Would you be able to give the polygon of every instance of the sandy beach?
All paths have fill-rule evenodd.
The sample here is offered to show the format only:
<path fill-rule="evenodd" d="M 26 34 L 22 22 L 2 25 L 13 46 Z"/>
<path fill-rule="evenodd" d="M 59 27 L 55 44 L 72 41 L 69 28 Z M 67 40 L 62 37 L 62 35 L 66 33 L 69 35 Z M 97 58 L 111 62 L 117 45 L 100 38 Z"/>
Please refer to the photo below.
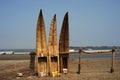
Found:
<path fill-rule="evenodd" d="M 78 60 L 76 59 L 70 60 L 69 71 L 69 73 L 67 74 L 60 74 L 60 77 L 43 77 L 39 78 L 36 76 L 30 76 L 29 69 L 29 63 L 30 63 L 29 59 L 25 60 L 26 59 L 22 60 L 23 58 L 21 59 L 11 60 L 0 60 L 0 80 L 120 80 L 120 58 L 116 58 L 115 61 L 115 71 L 114 73 L 110 73 L 111 62 L 111 58 L 101 59 L 82 59 L 81 62 L 81 73 L 79 74 L 77 74 L 78 68 Z M 16 76 L 18 72 L 23 73 L 23 77 L 20 77 L 20 78 Z M 28 58 L 28 54 L 27 57 L 24 58 Z M 8 58 L 10 59 L 10 57 Z M 21 56 L 22 58 L 22 55 Z"/>

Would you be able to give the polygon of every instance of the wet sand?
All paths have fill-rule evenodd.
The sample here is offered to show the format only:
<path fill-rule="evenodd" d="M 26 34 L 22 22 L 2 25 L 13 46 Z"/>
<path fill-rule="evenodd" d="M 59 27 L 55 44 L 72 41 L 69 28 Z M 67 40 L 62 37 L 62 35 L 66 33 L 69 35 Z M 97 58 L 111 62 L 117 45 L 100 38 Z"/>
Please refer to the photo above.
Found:
<path fill-rule="evenodd" d="M 70 59 L 69 72 L 68 74 L 61 74 L 60 77 L 43 77 L 39 78 L 36 76 L 30 76 L 29 71 L 29 59 L 27 60 L 21 60 L 23 59 L 19 60 L 18 59 L 16 60 L 0 60 L 0 80 L 120 80 L 120 58 L 116 59 L 115 60 L 115 71 L 114 73 L 110 73 L 111 63 L 111 58 L 106 58 L 108 59 L 82 59 L 81 62 L 81 73 L 79 74 L 77 74 L 78 68 L 78 61 L 77 59 L 71 60 Z M 20 78 L 16 77 L 16 74 L 19 72 L 23 73 L 23 77 Z"/>

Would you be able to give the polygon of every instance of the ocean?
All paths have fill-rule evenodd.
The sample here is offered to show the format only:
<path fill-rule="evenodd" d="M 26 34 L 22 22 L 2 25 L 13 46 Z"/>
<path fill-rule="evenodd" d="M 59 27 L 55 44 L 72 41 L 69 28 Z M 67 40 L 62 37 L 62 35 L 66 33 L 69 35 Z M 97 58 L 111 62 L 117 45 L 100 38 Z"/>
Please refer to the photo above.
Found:
<path fill-rule="evenodd" d="M 81 55 L 80 59 L 81 58 L 82 59 L 97 59 L 100 58 L 98 59 L 107 58 L 112 58 L 112 54 L 108 53 L 103 53 L 105 54 L 98 53 L 100 54 L 85 54 Z M 70 59 L 79 59 L 79 57 L 79 55 L 70 55 Z M 116 53 L 115 56 L 115 58 L 120 58 L 120 53 Z"/>
<path fill-rule="evenodd" d="M 0 49 L 0 54 L 4 54 L 2 53 L 9 54 L 28 54 L 32 51 L 36 52 L 35 51 L 35 49 Z"/>

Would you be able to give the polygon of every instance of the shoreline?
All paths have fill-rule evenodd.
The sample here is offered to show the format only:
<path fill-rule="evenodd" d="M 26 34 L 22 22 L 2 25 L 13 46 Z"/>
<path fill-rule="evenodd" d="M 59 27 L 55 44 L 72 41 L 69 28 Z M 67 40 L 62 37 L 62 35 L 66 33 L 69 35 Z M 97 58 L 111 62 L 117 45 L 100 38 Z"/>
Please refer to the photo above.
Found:
<path fill-rule="evenodd" d="M 28 54 L 8 54 L 4 55 L 0 55 L 0 60 L 30 60 L 30 55 Z M 112 54 L 108 54 L 104 53 L 106 54 L 83 54 L 81 55 L 81 59 L 108 59 L 112 57 Z M 74 53 L 76 54 L 70 54 L 70 57 L 69 55 L 70 60 L 74 60 L 79 59 L 79 53 Z M 115 58 L 117 59 L 118 58 L 119 60 L 120 56 L 120 53 L 116 53 Z"/>

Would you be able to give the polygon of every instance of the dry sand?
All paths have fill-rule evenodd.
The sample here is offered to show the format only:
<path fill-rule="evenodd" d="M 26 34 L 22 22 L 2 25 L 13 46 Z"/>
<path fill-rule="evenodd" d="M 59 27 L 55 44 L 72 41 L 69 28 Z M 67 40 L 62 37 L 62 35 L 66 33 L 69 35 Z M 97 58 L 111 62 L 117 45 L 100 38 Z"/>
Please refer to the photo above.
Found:
<path fill-rule="evenodd" d="M 70 60 L 69 71 L 69 73 L 67 74 L 61 74 L 60 77 L 45 77 L 39 78 L 35 76 L 30 76 L 29 73 L 29 60 L 0 60 L 0 80 L 120 80 L 120 58 L 116 59 L 115 62 L 115 71 L 114 73 L 110 73 L 111 61 L 111 59 L 109 58 L 107 59 L 85 59 L 81 60 L 81 73 L 79 74 L 77 74 L 78 68 L 78 60 Z M 19 78 L 20 77 L 16 77 L 16 74 L 19 72 L 23 73 L 23 77 Z"/>

